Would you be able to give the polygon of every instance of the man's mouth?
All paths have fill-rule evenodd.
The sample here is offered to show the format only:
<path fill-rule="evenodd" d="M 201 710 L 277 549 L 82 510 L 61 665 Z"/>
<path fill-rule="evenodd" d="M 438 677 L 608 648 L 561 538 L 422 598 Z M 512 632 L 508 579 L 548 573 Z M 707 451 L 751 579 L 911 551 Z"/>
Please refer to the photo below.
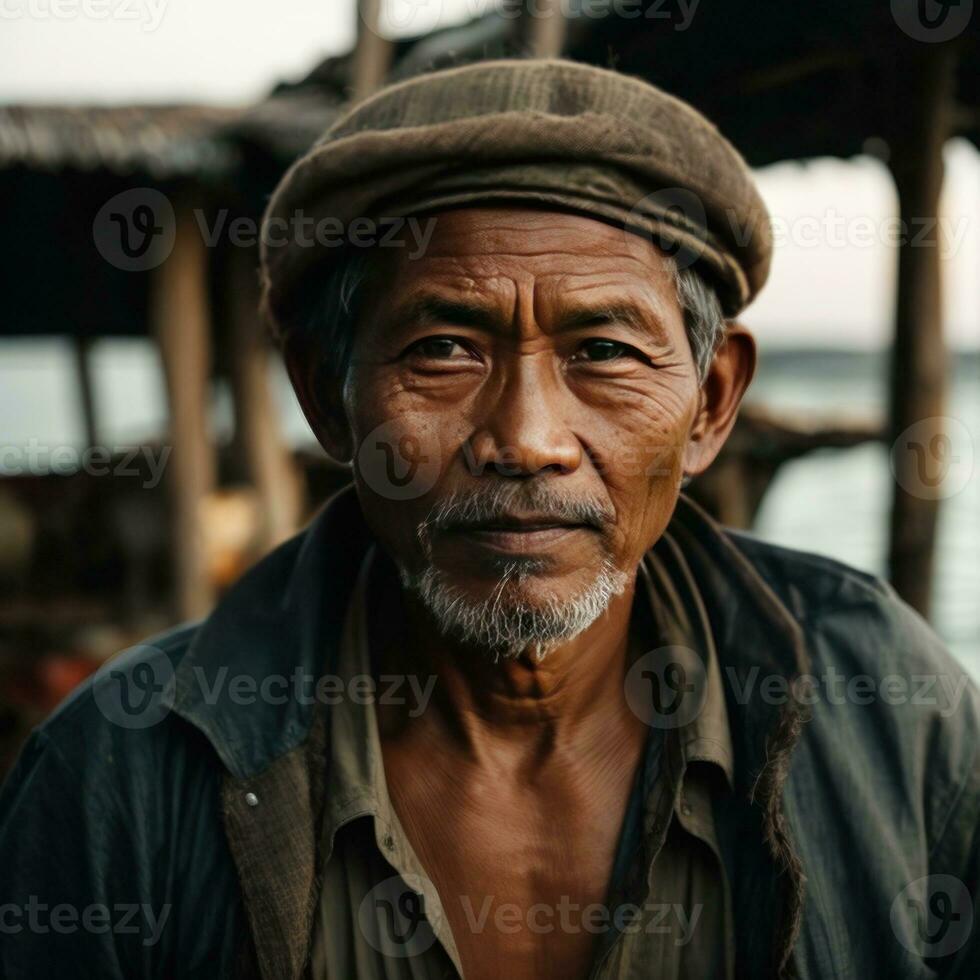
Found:
<path fill-rule="evenodd" d="M 506 515 L 487 520 L 452 526 L 445 530 L 452 536 L 463 536 L 472 544 L 500 551 L 524 553 L 540 552 L 560 543 L 567 543 L 573 536 L 583 532 L 596 532 L 595 526 L 579 522 L 571 522 L 542 515 Z"/>

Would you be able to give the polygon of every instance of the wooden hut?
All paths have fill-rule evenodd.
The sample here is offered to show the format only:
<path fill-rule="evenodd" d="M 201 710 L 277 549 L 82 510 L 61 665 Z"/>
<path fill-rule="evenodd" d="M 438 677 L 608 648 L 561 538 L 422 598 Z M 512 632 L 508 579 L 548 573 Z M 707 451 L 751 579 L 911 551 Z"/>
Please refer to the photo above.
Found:
<path fill-rule="evenodd" d="M 833 1 L 817 6 L 640 4 L 641 18 L 589 15 L 595 4 L 538 0 L 533 9 L 553 16 L 514 17 L 508 8 L 420 37 L 385 42 L 378 30 L 378 0 L 362 0 L 360 36 L 353 52 L 325 60 L 298 83 L 280 86 L 258 105 L 234 109 L 199 107 L 0 107 L 0 190 L 7 206 L 8 304 L 0 332 L 31 335 L 71 331 L 76 347 L 89 442 L 99 442 L 85 352 L 94 336 L 148 334 L 159 342 L 170 399 L 173 454 L 169 468 L 177 616 L 204 613 L 214 597 L 201 548 L 203 505 L 219 482 L 217 453 L 208 435 L 207 387 L 215 369 L 232 379 L 241 476 L 256 489 L 264 517 L 263 548 L 296 528 L 302 509 L 299 478 L 276 430 L 263 363 L 267 349 L 255 313 L 255 250 L 205 244 L 200 217 L 210 222 L 218 210 L 257 222 L 268 194 L 290 162 L 303 152 L 352 98 L 361 98 L 382 83 L 446 65 L 506 55 L 563 55 L 643 76 L 690 101 L 715 120 L 754 166 L 821 155 L 850 156 L 876 146 L 894 174 L 904 218 L 936 214 L 943 141 L 956 133 L 978 142 L 978 74 L 967 70 L 978 47 L 976 25 L 943 40 L 923 35 L 894 12 L 903 5 Z M 916 419 L 942 418 L 946 371 L 936 250 L 901 247 L 889 420 L 884 430 L 868 424 L 794 424 L 746 412 L 723 458 L 690 489 L 729 524 L 748 524 L 779 465 L 812 448 L 895 436 Z M 93 222 L 114 195 L 141 188 L 160 191 L 172 207 L 172 246 L 165 261 L 137 271 L 118 269 L 93 246 Z M 901 595 L 927 613 L 938 502 L 908 493 L 899 479 L 892 508 L 890 574 Z M 915 459 L 897 454 L 899 466 L 912 466 Z"/>

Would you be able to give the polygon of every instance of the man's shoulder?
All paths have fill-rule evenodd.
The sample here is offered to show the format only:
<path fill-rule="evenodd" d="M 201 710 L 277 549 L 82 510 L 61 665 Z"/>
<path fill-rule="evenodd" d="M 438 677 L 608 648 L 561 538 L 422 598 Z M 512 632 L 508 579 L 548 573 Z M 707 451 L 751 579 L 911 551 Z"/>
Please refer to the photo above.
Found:
<path fill-rule="evenodd" d="M 193 757 L 202 755 L 201 739 L 172 711 L 175 674 L 201 624 L 191 622 L 154 635 L 114 656 L 80 685 L 32 732 L 8 781 L 12 784 L 36 771 L 57 772 L 85 791 L 110 778 L 116 789 L 138 782 L 147 788 L 150 776 L 177 778 L 178 770 L 185 775 Z"/>
<path fill-rule="evenodd" d="M 896 602 L 904 605 L 891 585 L 879 575 L 859 569 L 842 561 L 820 553 L 776 544 L 765 540 L 755 533 L 746 530 L 724 527 L 725 534 L 750 562 L 797 620 L 816 618 L 849 606 L 866 605 L 890 607 Z"/>
<path fill-rule="evenodd" d="M 725 530 L 800 626 L 810 664 L 810 671 L 820 679 L 838 675 L 859 684 L 874 684 L 879 695 L 874 704 L 887 711 L 887 700 L 898 696 L 890 692 L 902 687 L 909 692 L 904 716 L 910 724 L 913 713 L 925 727 L 938 722 L 943 728 L 956 727 L 972 740 L 980 738 L 980 691 L 969 673 L 929 622 L 898 595 L 893 586 L 881 577 L 826 556 L 767 543 L 749 532 Z M 927 695 L 914 693 L 928 687 Z"/>
<path fill-rule="evenodd" d="M 31 735 L 0 789 L 0 855 L 5 899 L 19 908 L 74 909 L 141 910 L 116 929 L 44 929 L 41 939 L 33 942 L 28 930 L 0 956 L 0 974 L 55 976 L 69 964 L 76 975 L 137 976 L 145 965 L 148 946 L 164 963 L 172 962 L 178 946 L 189 975 L 231 975 L 229 969 L 214 965 L 216 958 L 228 963 L 237 934 L 230 929 L 226 910 L 237 908 L 237 880 L 221 830 L 220 766 L 203 735 L 170 710 L 166 697 L 174 670 L 187 651 L 197 626 L 178 627 L 122 652 L 80 686 Z M 173 903 L 173 882 L 179 883 L 180 902 Z"/>
<path fill-rule="evenodd" d="M 50 735 L 73 731 L 80 726 L 91 727 L 100 720 L 122 730 L 141 730 L 153 727 L 168 713 L 175 673 L 201 626 L 201 622 L 188 622 L 150 636 L 116 654 L 91 676 L 77 686 L 40 726 L 38 730 Z"/>
<path fill-rule="evenodd" d="M 820 654 L 820 639 L 828 640 L 839 655 L 847 657 L 853 670 L 863 665 L 869 673 L 880 674 L 899 667 L 904 671 L 926 670 L 962 673 L 964 668 L 952 656 L 935 630 L 919 613 L 900 597 L 892 585 L 882 577 L 822 554 L 773 544 L 750 532 L 726 528 L 725 532 L 785 607 L 810 641 L 811 653 Z"/>

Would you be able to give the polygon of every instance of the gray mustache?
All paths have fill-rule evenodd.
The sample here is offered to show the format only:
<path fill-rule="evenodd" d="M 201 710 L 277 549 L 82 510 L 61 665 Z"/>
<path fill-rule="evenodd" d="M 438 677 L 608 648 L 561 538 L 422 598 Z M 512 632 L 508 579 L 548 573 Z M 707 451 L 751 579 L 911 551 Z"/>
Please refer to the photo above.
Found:
<path fill-rule="evenodd" d="M 455 491 L 437 502 L 417 531 L 424 541 L 432 532 L 490 522 L 520 513 L 531 513 L 556 522 L 580 523 L 604 530 L 614 521 L 615 515 L 610 506 L 600 500 L 576 498 L 545 483 L 529 481 L 525 483 L 508 483 L 480 484 L 467 491 Z"/>

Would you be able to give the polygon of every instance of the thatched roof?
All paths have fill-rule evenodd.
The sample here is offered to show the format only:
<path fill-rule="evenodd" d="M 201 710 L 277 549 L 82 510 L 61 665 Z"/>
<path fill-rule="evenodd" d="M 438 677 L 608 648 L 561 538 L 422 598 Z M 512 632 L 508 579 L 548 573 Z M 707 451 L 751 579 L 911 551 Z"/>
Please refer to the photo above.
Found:
<path fill-rule="evenodd" d="M 847 157 L 866 150 L 868 138 L 889 139 L 902 129 L 905 102 L 916 84 L 917 60 L 934 45 L 912 37 L 898 25 L 889 0 L 826 0 L 819 4 L 735 3 L 713 0 L 684 5 L 643 0 L 625 8 L 641 12 L 636 18 L 580 16 L 569 20 L 564 56 L 641 76 L 692 103 L 716 123 L 754 166 L 826 155 Z M 350 55 L 326 59 L 298 83 L 278 86 L 268 100 L 229 125 L 231 135 L 278 157 L 283 165 L 308 148 L 343 107 L 350 75 Z M 390 81 L 447 65 L 526 53 L 526 40 L 517 19 L 494 12 L 460 25 L 396 43 Z M 980 144 L 980 73 L 975 69 L 980 48 L 980 18 L 976 17 L 950 44 L 959 50 L 952 132 Z M 565 0 L 561 9 L 574 9 L 575 0 Z M 894 0 L 912 7 L 917 0 Z M 694 11 L 685 24 L 684 10 Z"/>
<path fill-rule="evenodd" d="M 123 176 L 139 172 L 156 179 L 214 175 L 232 169 L 238 156 L 234 146 L 219 137 L 219 130 L 241 114 L 238 109 L 203 106 L 155 106 L 81 107 L 50 105 L 0 105 L 0 168 L 23 167 L 36 171 L 56 172 L 64 170 L 102 171 Z"/>
<path fill-rule="evenodd" d="M 865 151 L 869 137 L 887 141 L 901 130 L 903 107 L 916 77 L 916 59 L 934 45 L 909 36 L 898 24 L 892 7 L 914 7 L 918 0 L 825 0 L 821 4 L 731 3 L 708 0 L 686 4 L 648 1 L 625 6 L 640 16 L 570 17 L 564 56 L 642 76 L 692 103 L 712 118 L 754 166 L 824 155 L 849 156 Z M 241 109 L 200 106 L 141 106 L 76 108 L 64 106 L 0 106 L 0 168 L 21 165 L 37 170 L 102 169 L 115 173 L 145 172 L 152 177 L 228 174 L 245 163 L 237 178 L 264 198 L 284 168 L 311 145 L 346 105 L 352 54 L 326 58 L 299 82 L 278 85 L 263 102 Z M 446 65 L 527 53 L 520 21 L 496 11 L 462 24 L 396 43 L 389 78 L 396 80 Z M 952 131 L 980 145 L 980 20 L 977 16 L 950 44 L 959 49 Z M 565 0 L 561 9 L 575 9 L 576 0 Z"/>
<path fill-rule="evenodd" d="M 695 105 L 717 124 L 753 166 L 820 156 L 848 157 L 866 150 L 866 141 L 874 136 L 888 143 L 902 135 L 909 101 L 923 86 L 922 60 L 941 48 L 957 52 L 952 132 L 980 144 L 980 72 L 976 71 L 980 48 L 980 18 L 975 16 L 959 34 L 944 43 L 911 36 L 893 12 L 904 6 L 903 24 L 915 16 L 916 0 L 822 0 L 820 4 L 699 2 L 686 29 L 677 29 L 681 18 L 677 4 L 662 4 L 662 9 L 675 11 L 673 18 L 632 21 L 611 17 L 573 32 L 566 52 L 574 59 L 606 64 L 624 72 L 640 75 Z"/>

